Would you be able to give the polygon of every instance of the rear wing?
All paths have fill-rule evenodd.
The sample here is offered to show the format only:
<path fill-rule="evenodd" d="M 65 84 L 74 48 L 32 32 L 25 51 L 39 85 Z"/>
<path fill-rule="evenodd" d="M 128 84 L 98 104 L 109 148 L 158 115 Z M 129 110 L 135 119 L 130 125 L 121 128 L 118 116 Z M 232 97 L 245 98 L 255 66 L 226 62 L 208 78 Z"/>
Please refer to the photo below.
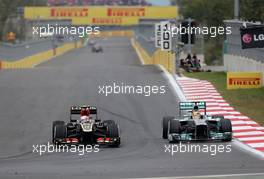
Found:
<path fill-rule="evenodd" d="M 181 111 L 186 110 L 191 111 L 189 110 L 193 110 L 195 106 L 198 106 L 199 110 L 202 109 L 205 111 L 205 115 L 206 113 L 206 102 L 201 101 L 199 102 L 180 102 L 179 105 L 180 115 L 181 113 Z"/>
<path fill-rule="evenodd" d="M 98 115 L 97 114 L 97 108 L 92 106 L 80 105 L 78 106 L 71 106 L 70 113 L 72 115 L 80 115 L 81 109 L 84 108 L 89 108 L 90 112 L 90 114 Z"/>

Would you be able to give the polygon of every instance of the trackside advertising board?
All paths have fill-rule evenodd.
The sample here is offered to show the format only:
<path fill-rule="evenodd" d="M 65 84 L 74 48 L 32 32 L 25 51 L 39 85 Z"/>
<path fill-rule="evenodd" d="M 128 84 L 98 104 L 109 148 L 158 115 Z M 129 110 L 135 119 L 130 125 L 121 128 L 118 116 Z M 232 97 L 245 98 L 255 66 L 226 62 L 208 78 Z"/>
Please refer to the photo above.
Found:
<path fill-rule="evenodd" d="M 85 23 L 82 25 L 86 25 L 89 23 L 101 24 L 104 25 L 104 24 L 108 25 L 112 23 L 115 25 L 129 24 L 133 23 L 138 24 L 138 21 L 142 19 L 175 19 L 178 15 L 178 8 L 174 6 L 153 6 L 149 7 L 131 6 L 75 6 L 71 7 L 63 6 L 57 6 L 53 7 L 24 7 L 24 18 L 30 20 L 58 20 L 62 19 L 73 20 L 76 24 Z M 131 18 L 127 20 L 126 18 Z"/>
<path fill-rule="evenodd" d="M 257 88 L 261 88 L 262 84 L 262 73 L 258 72 L 228 72 L 227 75 L 227 89 L 244 89 Z"/>
<path fill-rule="evenodd" d="M 245 28 L 240 28 L 241 36 L 241 41 L 242 49 L 255 48 L 263 48 L 264 46 L 264 26 L 262 25 L 258 25 L 260 26 L 252 26 Z"/>
<path fill-rule="evenodd" d="M 116 17 L 110 18 L 111 17 L 99 18 L 101 17 L 96 18 L 96 17 L 91 18 L 87 17 L 89 18 L 72 18 L 72 25 L 88 25 L 92 24 L 93 25 L 99 25 L 99 26 L 103 25 L 114 26 L 114 25 L 121 26 L 125 26 L 138 24 L 138 20 L 140 19 L 133 17 L 128 17 L 124 18 L 120 17 Z"/>

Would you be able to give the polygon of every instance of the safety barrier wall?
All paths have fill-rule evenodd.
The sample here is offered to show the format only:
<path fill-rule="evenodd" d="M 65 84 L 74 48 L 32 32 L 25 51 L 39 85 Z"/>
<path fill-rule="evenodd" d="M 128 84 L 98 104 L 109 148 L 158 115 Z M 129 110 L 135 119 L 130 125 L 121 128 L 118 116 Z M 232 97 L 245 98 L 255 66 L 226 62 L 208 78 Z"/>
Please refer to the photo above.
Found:
<path fill-rule="evenodd" d="M 157 49 L 159 50 L 156 50 L 152 57 L 153 59 L 153 64 L 159 64 L 161 65 L 171 73 L 174 73 L 175 61 L 175 55 L 173 53 L 164 51 L 160 50 L 162 49 Z"/>
<path fill-rule="evenodd" d="M 133 47 L 140 56 L 141 60 L 143 60 L 143 62 L 141 63 L 146 64 L 153 64 L 153 59 L 151 57 L 143 47 L 142 49 L 142 47 L 138 41 L 137 42 L 134 38 L 130 40 L 132 41 L 131 42 Z"/>
<path fill-rule="evenodd" d="M 4 61 L 1 62 L 0 69 L 10 69 L 27 68 L 31 68 L 54 57 L 60 55 L 61 55 L 71 50 L 82 47 L 83 42 L 81 41 L 76 42 L 68 43 L 54 49 L 52 49 L 29 56 L 19 60 L 10 62 Z"/>
<path fill-rule="evenodd" d="M 175 60 L 175 56 L 173 53 L 160 50 L 161 49 L 157 49 L 152 55 L 149 55 L 147 51 L 141 46 L 141 44 L 134 39 L 131 40 L 132 45 L 140 57 L 143 62 L 143 64 L 152 64 L 161 65 L 171 73 L 174 73 Z"/>

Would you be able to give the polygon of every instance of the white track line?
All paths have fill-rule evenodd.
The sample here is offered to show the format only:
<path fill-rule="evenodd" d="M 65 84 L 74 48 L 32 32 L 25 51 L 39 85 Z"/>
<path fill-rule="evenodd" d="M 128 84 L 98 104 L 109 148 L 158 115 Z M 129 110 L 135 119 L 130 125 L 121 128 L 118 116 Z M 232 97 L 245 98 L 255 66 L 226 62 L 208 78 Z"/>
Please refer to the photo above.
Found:
<path fill-rule="evenodd" d="M 242 174 L 233 174 L 217 175 L 208 175 L 192 176 L 186 176 L 170 177 L 161 177 L 145 178 L 133 178 L 136 179 L 187 179 L 204 178 L 202 179 L 207 178 L 222 178 L 237 177 L 250 176 L 248 177 L 257 176 L 264 176 L 264 173 L 246 173 Z"/>

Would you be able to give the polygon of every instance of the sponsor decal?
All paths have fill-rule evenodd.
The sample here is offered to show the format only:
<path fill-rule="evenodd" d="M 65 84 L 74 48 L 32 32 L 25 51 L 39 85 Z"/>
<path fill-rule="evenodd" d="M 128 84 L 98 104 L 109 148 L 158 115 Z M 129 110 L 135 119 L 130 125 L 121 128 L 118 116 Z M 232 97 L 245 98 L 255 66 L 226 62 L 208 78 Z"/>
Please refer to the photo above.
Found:
<path fill-rule="evenodd" d="M 227 89 L 231 89 L 248 88 L 260 88 L 262 85 L 262 74 L 258 72 L 228 72 L 227 75 Z"/>
<path fill-rule="evenodd" d="M 50 9 L 51 17 L 88 17 L 88 8 L 52 8 Z"/>
<path fill-rule="evenodd" d="M 107 11 L 107 15 L 111 17 L 113 16 L 122 17 L 144 17 L 145 15 L 145 8 L 108 8 Z"/>
<path fill-rule="evenodd" d="M 260 78 L 229 78 L 229 85 L 251 85 L 255 86 L 256 85 L 260 85 L 261 81 L 260 82 Z"/>
<path fill-rule="evenodd" d="M 242 38 L 243 42 L 246 43 L 250 43 L 252 40 L 252 36 L 249 34 L 244 34 Z"/>
<path fill-rule="evenodd" d="M 122 24 L 122 18 L 92 18 L 92 23 L 95 24 L 107 24 L 111 25 L 116 24 Z"/>
<path fill-rule="evenodd" d="M 254 41 L 263 41 L 264 39 L 264 32 L 263 34 L 255 35 L 254 36 Z"/>

